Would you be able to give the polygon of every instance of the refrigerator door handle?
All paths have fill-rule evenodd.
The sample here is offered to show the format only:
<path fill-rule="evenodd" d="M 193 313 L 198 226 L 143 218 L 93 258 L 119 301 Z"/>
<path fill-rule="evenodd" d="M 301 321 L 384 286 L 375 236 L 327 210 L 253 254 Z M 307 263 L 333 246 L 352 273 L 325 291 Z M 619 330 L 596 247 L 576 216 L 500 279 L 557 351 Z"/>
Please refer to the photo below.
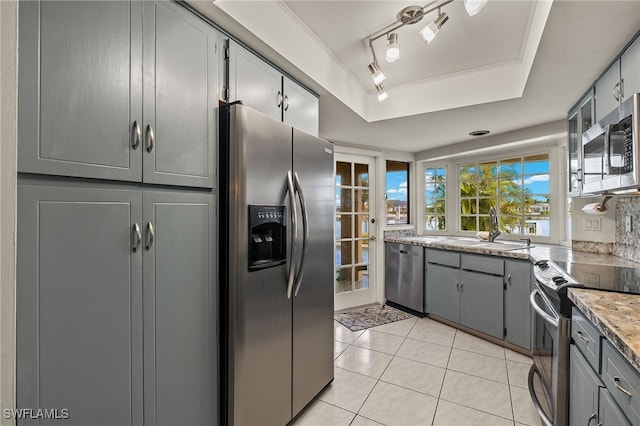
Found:
<path fill-rule="evenodd" d="M 291 207 L 291 221 L 292 225 L 291 242 L 290 262 L 289 267 L 287 290 L 287 298 L 291 300 L 295 278 L 296 241 L 297 237 L 297 209 L 296 205 L 294 184 L 291 170 L 289 170 L 287 174 L 288 195 Z"/>
<path fill-rule="evenodd" d="M 305 258 L 308 248 L 309 237 L 308 220 L 308 212 L 304 197 L 302 186 L 297 173 L 294 173 L 295 187 L 300 203 L 302 211 L 303 233 L 303 246 L 299 268 L 296 272 L 296 279 L 294 296 L 297 296 L 299 291 L 304 273 Z"/>

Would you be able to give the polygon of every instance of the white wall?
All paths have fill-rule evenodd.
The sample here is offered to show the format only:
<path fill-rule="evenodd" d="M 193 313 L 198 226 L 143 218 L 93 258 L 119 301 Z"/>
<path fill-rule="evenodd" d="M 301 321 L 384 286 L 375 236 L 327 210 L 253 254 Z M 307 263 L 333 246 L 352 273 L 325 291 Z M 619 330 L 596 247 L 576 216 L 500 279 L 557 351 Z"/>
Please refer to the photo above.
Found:
<path fill-rule="evenodd" d="M 0 0 L 0 55 L 2 59 L 0 67 L 0 240 L 1 244 L 0 251 L 0 409 L 15 407 L 15 281 L 16 271 L 15 264 L 16 230 L 16 197 L 17 95 L 17 0 Z M 12 425 L 16 423 L 12 420 L 6 419 L 0 413 L 0 425 Z"/>
<path fill-rule="evenodd" d="M 606 206 L 608 210 L 606 214 L 602 216 L 587 215 L 582 211 L 582 207 L 587 204 L 602 201 L 604 197 L 597 197 L 595 198 L 573 198 L 571 207 L 572 211 L 571 232 L 572 240 L 597 242 L 606 243 L 611 243 L 615 242 L 616 230 L 615 212 L 616 200 L 612 199 L 607 202 Z M 585 230 L 585 221 L 597 219 L 601 218 L 601 231 Z"/>

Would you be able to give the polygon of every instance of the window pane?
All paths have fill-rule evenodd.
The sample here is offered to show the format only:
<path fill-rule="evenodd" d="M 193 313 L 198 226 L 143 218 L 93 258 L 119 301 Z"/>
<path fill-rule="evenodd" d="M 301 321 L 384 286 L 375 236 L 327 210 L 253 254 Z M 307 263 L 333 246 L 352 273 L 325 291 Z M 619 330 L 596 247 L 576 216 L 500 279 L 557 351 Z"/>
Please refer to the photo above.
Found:
<path fill-rule="evenodd" d="M 475 173 L 476 169 L 475 165 L 468 165 L 466 166 L 461 166 L 459 172 L 460 181 L 464 181 L 475 180 Z"/>
<path fill-rule="evenodd" d="M 336 162 L 336 185 L 351 185 L 352 180 L 351 177 L 351 163 L 345 162 Z"/>
<path fill-rule="evenodd" d="M 368 238 L 369 234 L 369 215 L 355 215 L 356 227 L 356 233 L 355 238 Z"/>
<path fill-rule="evenodd" d="M 549 217 L 539 217 L 525 216 L 524 232 L 525 235 L 549 236 Z"/>
<path fill-rule="evenodd" d="M 336 212 L 352 212 L 352 189 L 350 188 L 344 189 L 340 188 L 336 188 Z"/>
<path fill-rule="evenodd" d="M 354 267 L 355 271 L 355 276 L 356 280 L 355 285 L 355 290 L 365 289 L 369 288 L 368 275 L 369 277 L 368 270 L 368 265 L 364 265 L 360 266 Z"/>
<path fill-rule="evenodd" d="M 522 163 L 520 157 L 515 159 L 509 159 L 501 161 L 500 168 L 500 177 L 518 177 L 522 175 Z"/>
<path fill-rule="evenodd" d="M 473 197 L 477 195 L 476 190 L 476 185 L 475 181 L 471 181 L 467 182 L 461 182 L 460 185 L 460 196 L 463 197 Z"/>
<path fill-rule="evenodd" d="M 521 232 L 522 216 L 513 216 L 505 215 L 500 217 L 500 226 L 502 231 L 508 234 L 520 234 Z"/>
<path fill-rule="evenodd" d="M 345 265 L 349 265 L 353 263 L 352 260 L 352 241 L 341 241 L 336 243 L 336 247 L 335 251 L 336 263 L 337 266 Z"/>
<path fill-rule="evenodd" d="M 343 215 L 337 214 L 336 216 L 335 233 L 335 239 L 343 239 L 352 237 L 352 221 L 353 215 Z"/>
<path fill-rule="evenodd" d="M 476 231 L 477 229 L 476 220 L 476 216 L 461 216 L 461 230 L 466 231 Z"/>
<path fill-rule="evenodd" d="M 461 199 L 460 204 L 460 213 L 468 215 L 471 214 L 476 214 L 477 212 L 476 204 L 476 200 L 475 198 L 473 199 Z"/>
<path fill-rule="evenodd" d="M 500 209 L 500 213 L 505 215 L 509 215 L 509 214 L 513 215 L 522 214 L 522 199 L 518 197 L 519 198 L 509 197 L 504 197 L 501 201 Z"/>
<path fill-rule="evenodd" d="M 478 200 L 478 213 L 480 214 L 484 214 L 488 215 L 489 213 L 490 207 L 494 207 L 497 206 L 497 199 L 495 198 L 482 198 Z"/>
<path fill-rule="evenodd" d="M 351 272 L 352 270 L 350 266 L 346 268 L 340 268 L 336 270 L 336 275 L 335 292 L 339 293 L 352 291 L 352 281 Z"/>
<path fill-rule="evenodd" d="M 478 178 L 484 178 L 497 177 L 497 163 L 495 162 L 491 162 L 487 163 L 483 163 L 478 165 L 478 169 L 477 172 Z"/>
<path fill-rule="evenodd" d="M 549 174 L 543 174 L 541 175 L 526 176 L 524 180 L 525 192 L 533 194 L 547 194 L 550 192 L 549 179 Z"/>
<path fill-rule="evenodd" d="M 367 187 L 369 186 L 369 182 L 368 165 L 364 164 L 358 164 L 354 164 L 355 169 L 356 181 L 355 186 L 360 186 Z"/>
<path fill-rule="evenodd" d="M 536 174 L 549 173 L 549 165 L 548 156 L 545 154 L 542 155 L 526 157 L 524 160 L 524 174 L 528 175 L 532 174 Z"/>
<path fill-rule="evenodd" d="M 391 161 L 386 161 L 386 186 L 387 208 L 387 224 L 409 224 L 409 200 L 408 196 L 409 190 L 409 163 L 405 162 Z M 430 173 L 425 172 L 425 176 L 431 176 L 435 180 L 435 173 L 432 168 Z M 434 186 L 431 191 L 436 191 Z"/>
<path fill-rule="evenodd" d="M 498 179 L 482 179 L 478 181 L 478 196 L 493 196 L 497 195 Z"/>
<path fill-rule="evenodd" d="M 481 231 L 489 231 L 489 217 L 487 216 L 479 216 L 478 220 L 479 224 L 478 230 Z"/>
<path fill-rule="evenodd" d="M 354 189 L 356 201 L 354 207 L 354 212 L 359 213 L 369 212 L 369 191 L 365 189 Z"/>
<path fill-rule="evenodd" d="M 355 257 L 357 264 L 368 263 L 368 259 L 369 241 L 367 240 L 358 240 L 354 241 L 355 245 L 355 252 L 356 250 Z"/>

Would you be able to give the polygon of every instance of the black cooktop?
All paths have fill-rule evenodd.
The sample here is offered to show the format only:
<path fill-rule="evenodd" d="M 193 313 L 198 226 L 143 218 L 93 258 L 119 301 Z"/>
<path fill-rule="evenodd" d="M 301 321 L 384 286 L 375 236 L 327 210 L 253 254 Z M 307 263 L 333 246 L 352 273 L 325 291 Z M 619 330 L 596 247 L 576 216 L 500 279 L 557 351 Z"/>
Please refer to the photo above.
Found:
<path fill-rule="evenodd" d="M 640 294 L 640 267 L 628 267 L 605 265 L 597 265 L 584 263 L 566 262 L 553 261 L 569 275 L 574 278 L 576 282 L 588 288 L 611 291 L 635 294 Z"/>

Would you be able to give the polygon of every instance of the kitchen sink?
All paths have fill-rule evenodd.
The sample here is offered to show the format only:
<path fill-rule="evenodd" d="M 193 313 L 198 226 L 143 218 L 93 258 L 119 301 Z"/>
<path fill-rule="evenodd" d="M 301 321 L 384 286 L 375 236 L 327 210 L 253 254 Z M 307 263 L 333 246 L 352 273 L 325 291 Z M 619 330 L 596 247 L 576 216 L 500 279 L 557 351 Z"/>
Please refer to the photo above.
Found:
<path fill-rule="evenodd" d="M 511 250 L 524 249 L 534 247 L 532 246 L 526 246 L 526 244 L 514 242 L 498 241 L 492 242 L 482 242 L 476 247 L 481 247 L 495 250 L 499 250 L 506 251 Z"/>
<path fill-rule="evenodd" d="M 403 238 L 403 240 L 419 242 L 424 243 L 431 243 L 440 241 L 444 238 L 442 237 L 421 236 L 417 236 L 413 237 L 409 237 Z"/>
<path fill-rule="evenodd" d="M 474 239 L 453 238 L 451 239 L 445 239 L 437 242 L 447 245 L 454 246 L 480 246 L 486 244 L 487 242 Z"/>

